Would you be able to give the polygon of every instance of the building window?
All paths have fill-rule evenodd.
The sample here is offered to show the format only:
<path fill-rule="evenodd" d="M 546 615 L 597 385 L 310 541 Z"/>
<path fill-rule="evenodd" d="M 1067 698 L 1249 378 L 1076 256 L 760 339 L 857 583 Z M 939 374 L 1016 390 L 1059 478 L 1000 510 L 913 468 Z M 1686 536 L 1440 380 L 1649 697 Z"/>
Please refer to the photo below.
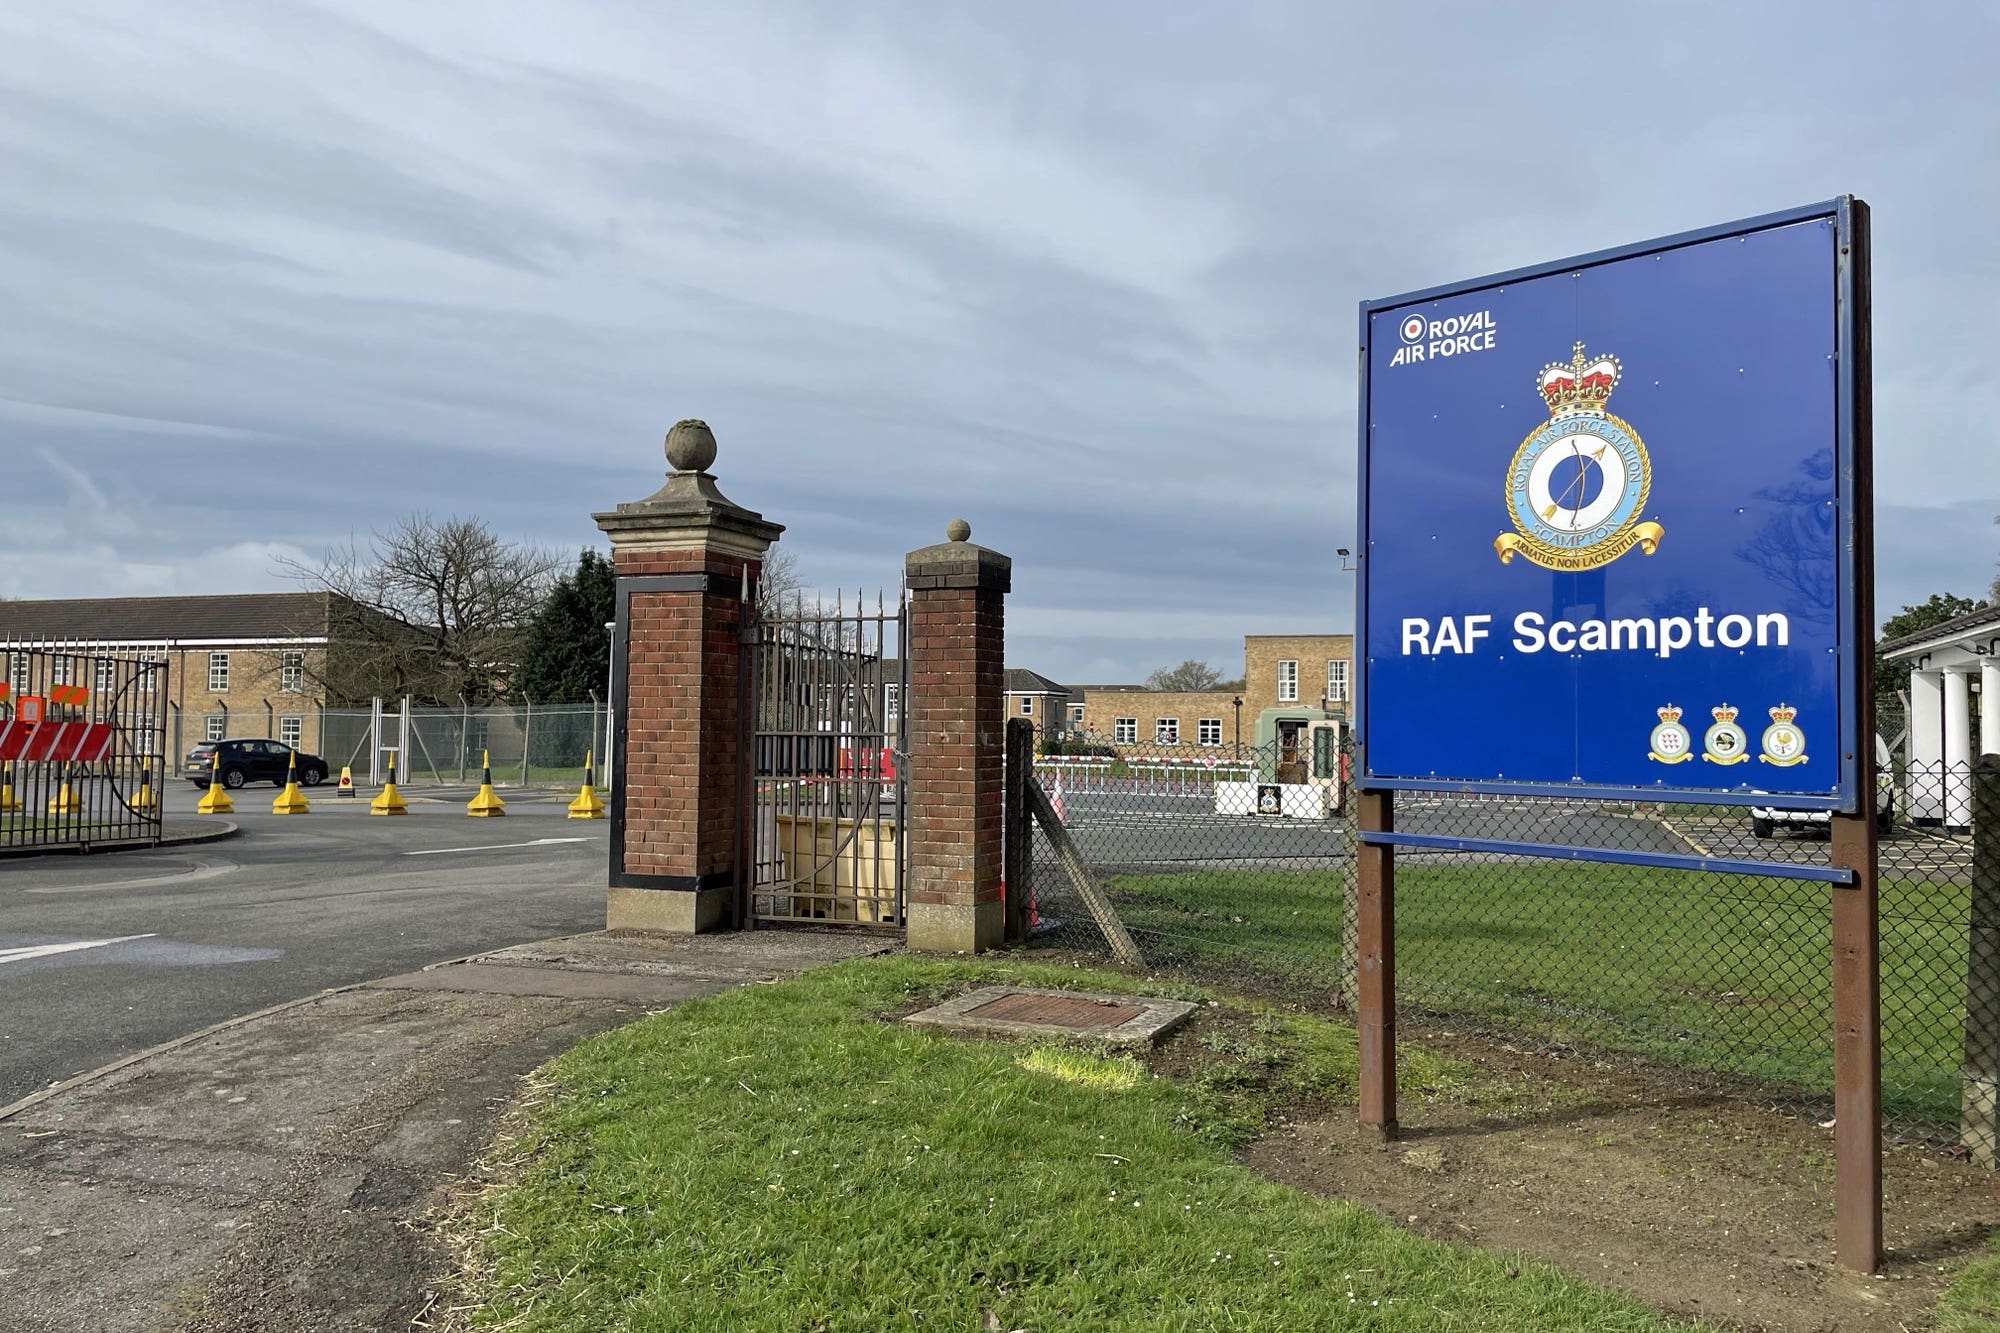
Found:
<path fill-rule="evenodd" d="M 1200 718 L 1198 722 L 1198 742 L 1204 746 L 1217 746 L 1221 744 L 1222 734 L 1222 720 L 1218 718 Z"/>
<path fill-rule="evenodd" d="M 1345 702 L 1348 698 L 1348 675 L 1349 663 L 1343 659 L 1329 659 L 1327 663 L 1327 691 L 1326 696 L 1329 702 Z"/>
<path fill-rule="evenodd" d="M 222 714 L 208 714 L 205 718 L 204 738 L 209 741 L 219 741 L 225 737 L 226 715 Z"/>
<path fill-rule="evenodd" d="M 1084 705 L 1077 704 L 1068 706 L 1068 721 L 1070 729 L 1074 731 L 1081 731 L 1084 726 L 1085 709 Z"/>
<path fill-rule="evenodd" d="M 886 684 L 885 688 L 884 705 L 886 717 L 892 719 L 896 718 L 900 715 L 901 693 L 901 684 Z"/>
<path fill-rule="evenodd" d="M 11 654 L 9 674 L 13 691 L 17 693 L 25 693 L 29 687 L 29 656 L 24 653 Z"/>
<path fill-rule="evenodd" d="M 1114 743 L 1121 744 L 1135 744 L 1137 737 L 1137 717 L 1121 717 L 1114 720 Z"/>
<path fill-rule="evenodd" d="M 229 688 L 229 654 L 225 652 L 211 652 L 208 658 L 208 692 L 213 693 L 226 693 Z"/>
<path fill-rule="evenodd" d="M 299 693 L 303 691 L 305 672 L 304 665 L 305 655 L 303 651 L 283 651 L 281 655 L 281 671 L 280 688 L 283 693 Z"/>
<path fill-rule="evenodd" d="M 1280 702 L 1295 702 L 1298 698 L 1298 661 L 1288 659 L 1277 662 L 1277 697 Z"/>
<path fill-rule="evenodd" d="M 1170 717 L 1156 718 L 1155 740 L 1161 744 L 1179 744 L 1179 719 Z"/>
<path fill-rule="evenodd" d="M 302 733 L 302 719 L 299 715 L 279 717 L 279 740 L 289 747 L 296 749 L 300 744 Z"/>
<path fill-rule="evenodd" d="M 51 661 L 50 683 L 56 685 L 65 685 L 71 682 L 71 662 L 67 656 L 54 656 Z"/>
<path fill-rule="evenodd" d="M 1034 701 L 1032 696 L 1021 696 L 1020 701 L 1020 715 L 1031 718 L 1034 714 Z"/>
<path fill-rule="evenodd" d="M 101 657 L 96 659 L 94 671 L 94 688 L 101 692 L 110 692 L 114 684 L 116 662 L 110 658 Z"/>

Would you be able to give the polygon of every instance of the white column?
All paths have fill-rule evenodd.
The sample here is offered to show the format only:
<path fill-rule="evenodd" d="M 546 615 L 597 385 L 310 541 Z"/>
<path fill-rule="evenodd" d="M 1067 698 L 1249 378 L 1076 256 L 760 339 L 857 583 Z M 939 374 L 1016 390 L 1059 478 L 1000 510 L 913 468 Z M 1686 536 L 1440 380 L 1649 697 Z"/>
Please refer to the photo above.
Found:
<path fill-rule="evenodd" d="M 1948 668 L 1943 673 L 1944 753 L 1944 822 L 1947 827 L 1963 829 L 1971 826 L 1971 770 L 1972 752 L 1970 722 L 1970 668 Z"/>
<path fill-rule="evenodd" d="M 1981 662 L 1981 701 L 1980 750 L 1981 754 L 2000 753 L 2000 659 L 1989 657 Z"/>
<path fill-rule="evenodd" d="M 1901 806 L 1912 820 L 1936 822 L 1943 816 L 1942 785 L 1943 744 L 1942 705 L 1943 691 L 1941 670 L 1917 669 L 1910 678 L 1909 743 L 1909 766 Z"/>

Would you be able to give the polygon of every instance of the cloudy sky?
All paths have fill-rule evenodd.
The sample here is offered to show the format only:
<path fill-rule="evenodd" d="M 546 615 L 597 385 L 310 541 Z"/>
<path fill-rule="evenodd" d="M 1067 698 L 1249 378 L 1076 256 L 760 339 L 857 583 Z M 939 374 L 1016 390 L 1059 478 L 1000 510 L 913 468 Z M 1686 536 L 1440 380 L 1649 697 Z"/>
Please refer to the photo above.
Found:
<path fill-rule="evenodd" d="M 1355 303 L 1374 297 L 1854 192 L 1875 205 L 1880 605 L 1985 588 L 2000 550 L 1997 356 L 2000 9 L 1970 2 L 1911 17 L 1879 4 L 1545 5 L 756 3 L 198 0 L 0 4 L 0 596 L 75 596 L 284 588 L 276 557 L 309 556 L 415 510 L 481 516 L 510 538 L 581 548 L 598 536 L 588 514 L 656 487 L 663 430 L 682 415 L 711 421 L 724 491 L 779 521 L 812 584 L 878 587 L 956 514 L 1016 562 L 1009 660 L 1073 682 L 1128 679 L 1191 655 L 1239 672 L 1242 634 L 1350 629 L 1350 587 L 1331 552 L 1353 542 Z"/>

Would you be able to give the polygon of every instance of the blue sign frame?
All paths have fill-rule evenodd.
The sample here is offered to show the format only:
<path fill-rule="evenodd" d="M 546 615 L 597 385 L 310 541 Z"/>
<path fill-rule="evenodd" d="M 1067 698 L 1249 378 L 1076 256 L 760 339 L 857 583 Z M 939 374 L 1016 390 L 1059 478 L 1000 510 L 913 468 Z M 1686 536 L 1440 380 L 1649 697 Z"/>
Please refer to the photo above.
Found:
<path fill-rule="evenodd" d="M 1858 686 L 1859 647 L 1872 641 L 1860 619 L 1856 583 L 1856 397 L 1866 334 L 1854 247 L 1857 200 L 1845 198 L 1361 304 L 1355 726 L 1358 787 L 1858 810 L 1858 746 L 1873 740 Z M 1677 508 L 1649 511 L 1655 473 L 1640 435 L 1678 464 L 1714 455 L 1784 484 L 1736 507 L 1692 465 L 1658 487 Z M 1777 348 L 1767 380 L 1724 380 L 1727 357 Z M 1688 614 L 1645 618 L 1613 610 L 1620 597 L 1657 609 L 1680 597 Z M 1623 381 L 1636 427 L 1604 406 Z M 1698 626 L 1704 656 L 1673 640 Z M 1663 388 L 1652 372 L 1697 367 Z M 1582 644 L 1629 653 L 1559 651 Z M 1767 613 L 1742 596 L 1776 598 Z M 1758 504 L 1770 518 L 1752 534 Z"/>

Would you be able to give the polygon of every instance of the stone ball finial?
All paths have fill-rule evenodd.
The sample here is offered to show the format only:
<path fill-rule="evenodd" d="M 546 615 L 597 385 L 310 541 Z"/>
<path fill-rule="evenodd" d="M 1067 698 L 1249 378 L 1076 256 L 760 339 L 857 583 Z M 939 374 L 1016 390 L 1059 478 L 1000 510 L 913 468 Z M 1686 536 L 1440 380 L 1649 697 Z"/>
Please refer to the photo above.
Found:
<path fill-rule="evenodd" d="M 684 419 L 674 425 L 665 438 L 665 454 L 670 464 L 679 472 L 706 472 L 714 462 L 717 452 L 716 441 L 708 425 L 700 419 Z"/>
<path fill-rule="evenodd" d="M 964 542 L 970 539 L 971 527 L 967 521 L 961 518 L 955 518 L 948 523 L 946 529 L 947 539 L 952 542 Z"/>

